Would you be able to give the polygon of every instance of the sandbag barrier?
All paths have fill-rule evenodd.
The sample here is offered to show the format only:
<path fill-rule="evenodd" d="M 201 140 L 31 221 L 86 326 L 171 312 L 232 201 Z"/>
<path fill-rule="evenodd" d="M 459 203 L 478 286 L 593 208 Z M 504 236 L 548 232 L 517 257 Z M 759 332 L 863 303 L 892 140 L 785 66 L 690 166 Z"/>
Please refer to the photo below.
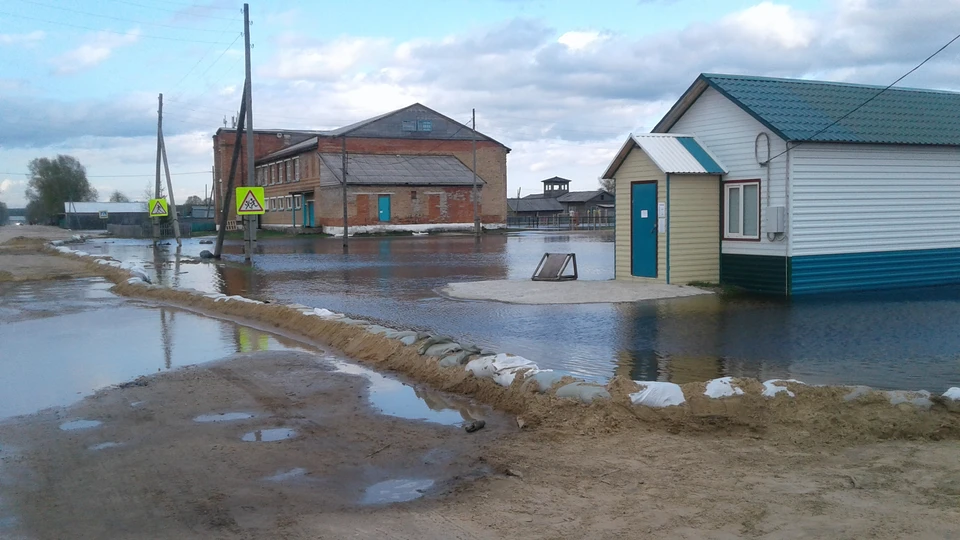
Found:
<path fill-rule="evenodd" d="M 210 313 L 250 319 L 321 341 L 358 360 L 398 372 L 442 390 L 465 394 L 505 411 L 521 415 L 519 425 L 561 425 L 574 420 L 593 428 L 608 429 L 632 420 L 648 423 L 663 422 L 702 430 L 741 428 L 755 432 L 778 430 L 800 441 L 832 441 L 898 438 L 960 438 L 960 388 L 954 387 L 937 396 L 925 391 L 884 391 L 862 386 L 818 386 L 791 379 L 758 380 L 728 377 L 682 385 L 661 381 L 634 381 L 615 376 L 608 384 L 598 384 L 549 369 L 541 369 L 528 358 L 465 344 L 451 337 L 388 327 L 328 310 L 299 304 L 277 305 L 240 296 L 164 287 L 150 283 L 149 275 L 141 265 L 95 256 L 69 246 L 70 242 L 52 242 L 49 249 L 65 256 L 79 258 L 116 284 L 115 290 L 122 295 L 144 297 Z"/>

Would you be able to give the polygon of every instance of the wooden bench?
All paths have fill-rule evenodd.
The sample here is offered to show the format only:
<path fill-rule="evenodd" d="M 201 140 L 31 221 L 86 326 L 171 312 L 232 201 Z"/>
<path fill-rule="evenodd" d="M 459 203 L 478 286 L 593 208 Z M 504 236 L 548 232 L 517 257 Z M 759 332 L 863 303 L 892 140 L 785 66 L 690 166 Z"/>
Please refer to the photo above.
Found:
<path fill-rule="evenodd" d="M 576 280 L 578 277 L 578 273 L 575 253 L 545 253 L 532 276 L 532 280 L 537 281 L 563 281 Z M 571 261 L 572 262 L 573 274 L 565 273 Z"/>

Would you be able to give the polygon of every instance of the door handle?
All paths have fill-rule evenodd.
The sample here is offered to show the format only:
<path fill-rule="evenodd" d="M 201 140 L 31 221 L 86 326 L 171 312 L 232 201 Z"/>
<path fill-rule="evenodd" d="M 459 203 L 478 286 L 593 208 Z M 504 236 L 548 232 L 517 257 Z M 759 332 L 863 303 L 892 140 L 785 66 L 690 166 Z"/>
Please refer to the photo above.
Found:
<path fill-rule="evenodd" d="M 657 225 L 654 225 L 651 230 L 651 234 L 655 234 L 657 231 Z"/>

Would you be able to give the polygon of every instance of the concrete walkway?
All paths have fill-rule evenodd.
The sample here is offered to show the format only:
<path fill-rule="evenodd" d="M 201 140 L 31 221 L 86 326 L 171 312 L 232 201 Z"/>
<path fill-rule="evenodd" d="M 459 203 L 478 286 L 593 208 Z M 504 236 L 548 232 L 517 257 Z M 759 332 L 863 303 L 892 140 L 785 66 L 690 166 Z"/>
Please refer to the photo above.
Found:
<path fill-rule="evenodd" d="M 688 286 L 626 282 L 609 280 L 605 281 L 584 281 L 550 282 L 534 281 L 529 280 L 504 280 L 451 283 L 441 289 L 440 293 L 456 299 L 489 300 L 517 304 L 576 304 L 599 303 L 618 303 L 699 295 L 712 293 L 706 290 Z"/>

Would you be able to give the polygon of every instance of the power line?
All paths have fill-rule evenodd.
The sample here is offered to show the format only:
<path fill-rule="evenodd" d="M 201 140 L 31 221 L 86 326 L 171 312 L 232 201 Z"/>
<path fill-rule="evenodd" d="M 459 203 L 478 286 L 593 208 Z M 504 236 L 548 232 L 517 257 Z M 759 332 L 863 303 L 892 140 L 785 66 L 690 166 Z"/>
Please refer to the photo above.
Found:
<path fill-rule="evenodd" d="M 182 30 L 187 30 L 193 32 L 211 32 L 222 33 L 222 31 L 204 29 L 200 29 L 188 27 L 163 24 L 111 16 L 82 11 L 64 7 L 45 4 L 29 0 L 19 0 L 22 2 L 46 8 L 56 9 L 72 13 L 130 23 Z"/>
<path fill-rule="evenodd" d="M 856 107 L 840 117 L 812 135 L 805 138 L 797 142 L 797 144 L 791 147 L 788 140 L 786 149 L 778 154 L 767 160 L 767 163 L 785 154 L 791 150 L 796 148 L 806 142 L 811 142 L 815 138 L 840 122 L 865 106 L 874 100 L 921 67 L 940 53 L 960 38 L 960 34 L 958 34 L 937 50 L 907 72 Z"/>
<path fill-rule="evenodd" d="M 220 10 L 231 11 L 238 8 L 233 7 L 229 7 L 209 5 L 201 5 L 192 3 L 178 2 L 169 0 L 165 0 L 163 3 L 173 5 L 177 5 L 190 8 L 211 9 L 216 9 Z"/>
<path fill-rule="evenodd" d="M 146 8 L 173 13 L 182 13 L 183 10 L 188 8 L 205 9 L 217 9 L 232 10 L 237 8 L 228 8 L 209 6 L 202 6 L 179 4 L 184 6 L 184 8 L 174 9 L 170 9 L 149 5 L 141 4 L 124 0 L 110 0 L 114 2 L 139 7 Z M 193 13 L 192 16 L 214 19 L 236 21 L 241 20 L 238 18 L 232 18 L 222 17 L 197 13 Z"/>
<path fill-rule="evenodd" d="M 87 175 L 86 178 L 127 178 L 146 177 L 153 178 L 155 174 L 131 174 L 129 175 Z M 210 174 L 209 170 L 204 171 L 197 171 L 173 173 L 170 175 L 187 175 L 206 174 Z M 16 176 L 18 175 L 29 176 L 29 173 L 0 172 L 0 174 Z"/>
<path fill-rule="evenodd" d="M 198 78 L 202 78 L 226 53 L 239 39 L 243 35 L 241 31 L 236 37 L 213 62 Z M 171 90 L 177 88 L 204 59 L 211 49 L 207 50 L 201 57 L 179 81 L 175 84 Z M 180 97 L 181 94 L 176 97 Z"/>
<path fill-rule="evenodd" d="M 51 24 L 77 28 L 126 36 L 132 35 L 130 32 L 122 32 L 67 23 L 38 18 L 24 15 L 15 14 L 7 12 L 0 12 L 0 15 L 4 15 Z M 171 41 L 210 44 L 226 44 L 226 42 L 219 42 L 198 40 L 175 38 L 164 36 L 157 36 L 142 34 L 136 34 L 138 37 Z"/>

